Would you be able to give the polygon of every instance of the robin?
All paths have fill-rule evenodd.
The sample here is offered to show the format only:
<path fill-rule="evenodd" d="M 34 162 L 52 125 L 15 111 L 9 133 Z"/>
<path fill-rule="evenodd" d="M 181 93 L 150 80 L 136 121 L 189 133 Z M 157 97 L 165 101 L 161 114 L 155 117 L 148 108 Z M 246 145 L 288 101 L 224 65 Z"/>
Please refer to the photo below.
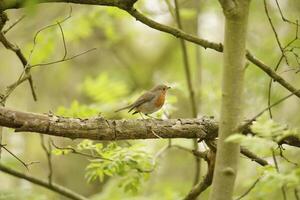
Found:
<path fill-rule="evenodd" d="M 145 114 L 147 116 L 159 110 L 164 104 L 167 90 L 171 88 L 167 86 L 162 84 L 163 85 L 158 85 L 154 87 L 149 91 L 148 91 L 143 94 L 133 103 L 125 107 L 119 109 L 114 112 L 118 112 L 122 110 L 129 109 L 128 112 L 135 111 L 131 114 L 141 113 Z"/>

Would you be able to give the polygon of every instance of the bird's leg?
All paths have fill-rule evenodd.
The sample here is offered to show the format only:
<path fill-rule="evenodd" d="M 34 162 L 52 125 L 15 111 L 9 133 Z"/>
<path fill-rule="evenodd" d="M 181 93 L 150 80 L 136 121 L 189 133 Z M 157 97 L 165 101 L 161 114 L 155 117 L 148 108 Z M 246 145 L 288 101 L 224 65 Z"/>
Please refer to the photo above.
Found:
<path fill-rule="evenodd" d="M 152 116 L 148 114 L 145 114 L 146 116 L 153 119 L 162 121 L 162 119 L 159 119 Z"/>
<path fill-rule="evenodd" d="M 145 119 L 140 111 L 139 114 L 143 120 Z"/>

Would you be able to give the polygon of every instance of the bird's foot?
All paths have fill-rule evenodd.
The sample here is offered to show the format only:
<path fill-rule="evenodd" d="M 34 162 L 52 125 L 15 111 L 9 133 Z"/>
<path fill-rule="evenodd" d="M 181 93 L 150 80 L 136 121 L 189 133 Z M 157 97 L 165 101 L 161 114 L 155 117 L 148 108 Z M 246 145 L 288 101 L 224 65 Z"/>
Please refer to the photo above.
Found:
<path fill-rule="evenodd" d="M 163 121 L 162 119 L 156 118 L 148 114 L 144 114 L 148 117 L 156 120 Z"/>

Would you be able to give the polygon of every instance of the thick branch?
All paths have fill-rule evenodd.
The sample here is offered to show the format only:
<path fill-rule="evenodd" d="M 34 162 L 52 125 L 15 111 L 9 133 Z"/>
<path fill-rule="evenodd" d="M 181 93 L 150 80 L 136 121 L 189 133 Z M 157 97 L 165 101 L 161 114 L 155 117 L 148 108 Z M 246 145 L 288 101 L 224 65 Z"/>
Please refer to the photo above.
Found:
<path fill-rule="evenodd" d="M 39 3 L 43 3 L 60 2 L 65 3 L 84 4 L 90 5 L 109 6 L 113 6 L 118 7 L 123 9 L 127 9 L 133 6 L 133 4 L 138 0 L 40 0 Z M 2 0 L 2 1 L 0 4 L 0 8 L 3 10 L 10 9 L 14 9 L 21 8 L 24 6 L 24 2 L 26 1 L 12 0 Z"/>
<path fill-rule="evenodd" d="M 3 108 L 0 108 L 0 126 L 14 128 L 16 132 L 26 131 L 29 132 L 34 132 L 56 136 L 66 137 L 74 139 L 79 138 L 85 138 L 97 140 L 111 140 L 134 139 L 144 139 L 157 138 L 156 134 L 163 138 L 194 138 L 209 139 L 217 137 L 217 125 L 215 121 L 207 118 L 197 119 L 181 119 L 159 120 L 150 119 L 146 120 L 105 120 L 104 118 L 100 117 L 86 119 L 70 118 L 66 118 L 55 116 L 30 113 L 15 111 Z"/>
<path fill-rule="evenodd" d="M 0 107 L 0 126 L 12 128 L 17 132 L 25 131 L 30 132 L 34 132 L 56 136 L 65 137 L 73 139 L 80 138 L 84 138 L 96 140 L 115 140 L 138 139 L 150 139 L 157 138 L 156 134 L 163 138 L 199 138 L 200 140 L 213 139 L 217 137 L 218 127 L 218 123 L 213 119 L 204 117 L 199 119 L 180 119 L 158 120 L 151 119 L 143 120 L 138 119 L 134 120 L 106 120 L 102 117 L 98 117 L 86 119 L 72 118 L 66 118 L 57 116 L 16 111 Z M 300 147 L 300 139 L 295 136 L 289 136 L 279 141 L 280 145 L 285 144 L 297 147 Z M 243 132 L 246 134 L 251 133 L 250 127 L 245 127 Z"/>
<path fill-rule="evenodd" d="M 50 185 L 47 181 L 41 180 L 28 175 L 22 173 L 9 168 L 1 164 L 0 165 L 0 171 L 9 174 L 18 178 L 24 179 L 32 183 L 43 187 L 53 191 L 57 193 L 75 200 L 86 200 L 88 199 L 84 197 L 79 194 L 75 193 L 75 192 L 68 189 L 60 185 L 54 183 Z"/>

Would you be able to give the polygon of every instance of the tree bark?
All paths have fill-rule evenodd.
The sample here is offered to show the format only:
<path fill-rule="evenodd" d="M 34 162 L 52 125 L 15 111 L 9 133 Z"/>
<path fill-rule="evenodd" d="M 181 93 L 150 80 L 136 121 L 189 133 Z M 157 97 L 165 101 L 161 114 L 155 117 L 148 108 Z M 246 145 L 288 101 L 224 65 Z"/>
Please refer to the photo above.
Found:
<path fill-rule="evenodd" d="M 249 5 L 249 0 L 220 0 L 225 16 L 225 31 L 224 44 L 223 67 L 222 97 L 221 114 L 219 129 L 219 136 L 216 160 L 216 164 L 213 179 L 212 189 L 209 200 L 231 200 L 233 194 L 235 178 L 236 178 L 240 146 L 238 144 L 225 142 L 227 137 L 235 133 L 234 131 L 241 122 L 243 102 L 242 100 L 244 76 L 245 56 L 246 52 L 245 48 Z"/>
<path fill-rule="evenodd" d="M 145 120 L 137 119 L 107 120 L 101 117 L 96 117 L 85 119 L 60 117 L 50 114 L 40 114 L 17 111 L 2 107 L 0 107 L 0 126 L 12 128 L 17 132 L 33 132 L 74 139 L 78 139 L 83 138 L 95 140 L 115 140 L 138 139 L 158 139 L 157 134 L 162 138 L 198 138 L 199 140 L 214 139 L 218 136 L 218 122 L 213 119 L 208 117 L 204 117 L 197 119 L 177 119 L 159 120 L 149 119 Z M 300 139 L 296 136 L 290 135 L 278 141 L 279 145 L 287 144 L 288 145 L 300 148 Z M 243 128 L 243 134 L 253 134 L 249 126 Z"/>
<path fill-rule="evenodd" d="M 97 117 L 86 119 L 72 118 L 68 118 L 57 116 L 50 114 L 39 114 L 16 111 L 0 107 L 0 126 L 12 128 L 17 132 L 34 132 L 56 136 L 71 138 L 72 139 L 83 138 L 95 140 L 111 140 L 142 139 L 169 138 L 189 138 L 212 139 L 217 137 L 218 126 L 215 120 L 209 118 L 193 119 L 181 119 L 159 120 L 152 119 L 122 120 L 107 120 L 101 117 Z"/>

